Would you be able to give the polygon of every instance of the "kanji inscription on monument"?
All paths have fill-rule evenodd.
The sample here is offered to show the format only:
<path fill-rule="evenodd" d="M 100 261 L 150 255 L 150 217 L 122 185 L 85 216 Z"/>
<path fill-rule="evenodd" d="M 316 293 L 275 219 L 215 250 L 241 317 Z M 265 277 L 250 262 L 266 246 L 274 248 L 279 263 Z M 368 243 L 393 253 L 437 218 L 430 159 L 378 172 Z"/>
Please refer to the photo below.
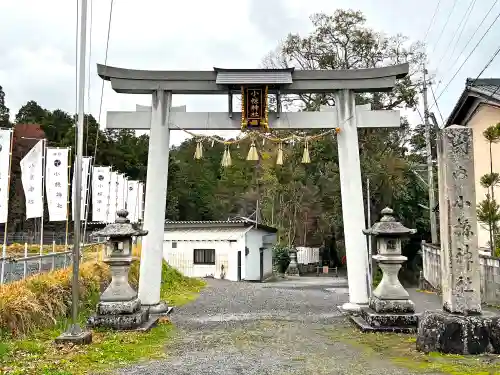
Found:
<path fill-rule="evenodd" d="M 476 228 L 477 224 L 475 202 L 475 182 L 472 135 L 472 128 L 454 125 L 442 130 L 438 137 L 438 156 L 440 179 L 443 183 L 440 187 L 441 217 L 441 265 L 443 273 L 443 308 L 449 312 L 467 315 L 481 313 L 479 267 L 479 260 Z"/>

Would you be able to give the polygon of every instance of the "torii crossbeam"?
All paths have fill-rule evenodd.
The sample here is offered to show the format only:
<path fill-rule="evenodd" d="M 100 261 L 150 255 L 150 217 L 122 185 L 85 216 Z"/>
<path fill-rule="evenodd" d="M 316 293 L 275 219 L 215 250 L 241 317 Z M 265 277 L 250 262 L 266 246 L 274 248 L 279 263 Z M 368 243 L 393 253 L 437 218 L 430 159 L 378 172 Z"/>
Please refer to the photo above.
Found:
<path fill-rule="evenodd" d="M 113 89 L 119 93 L 152 95 L 152 107 L 138 106 L 136 111 L 124 112 L 108 112 L 106 127 L 115 129 L 120 128 L 150 130 L 144 220 L 144 227 L 150 234 L 144 238 L 140 269 L 139 296 L 142 303 L 149 306 L 152 312 L 162 312 L 167 308 L 160 300 L 161 266 L 163 254 L 163 238 L 168 177 L 169 139 L 170 129 L 203 130 L 240 130 L 245 113 L 232 113 L 232 95 L 243 91 L 244 87 L 265 87 L 266 95 L 277 95 L 278 112 L 266 114 L 265 123 L 271 129 L 323 129 L 340 127 L 341 132 L 337 135 L 346 254 L 349 283 L 349 302 L 342 306 L 347 310 L 357 310 L 368 302 L 370 290 L 367 244 L 362 230 L 366 227 L 363 200 L 357 131 L 357 127 L 400 127 L 400 111 L 371 111 L 369 105 L 355 106 L 355 92 L 380 92 L 392 90 L 398 79 L 408 75 L 408 63 L 381 68 L 350 70 L 241 69 L 222 69 L 216 68 L 212 71 L 152 71 L 134 70 L 98 65 L 98 74 L 102 79 L 110 81 Z M 322 107 L 320 112 L 306 112 L 280 113 L 280 94 L 334 93 L 335 107 Z M 228 94 L 228 112 L 186 112 L 186 107 L 172 107 L 172 94 Z"/>

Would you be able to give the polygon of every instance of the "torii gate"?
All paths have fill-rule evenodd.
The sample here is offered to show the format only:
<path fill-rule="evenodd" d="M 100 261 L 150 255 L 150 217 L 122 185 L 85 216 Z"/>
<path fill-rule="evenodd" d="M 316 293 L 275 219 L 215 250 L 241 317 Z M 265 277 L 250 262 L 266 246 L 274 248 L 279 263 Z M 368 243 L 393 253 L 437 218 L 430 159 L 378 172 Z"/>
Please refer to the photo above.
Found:
<path fill-rule="evenodd" d="M 138 107 L 136 112 L 108 112 L 106 127 L 116 129 L 120 128 L 150 130 L 144 221 L 144 228 L 150 233 L 144 238 L 140 269 L 139 296 L 142 304 L 150 307 L 150 311 L 160 313 L 166 311 L 167 305 L 160 301 L 161 267 L 162 262 L 166 195 L 167 191 L 170 129 L 203 130 L 241 130 L 241 113 L 232 113 L 232 94 L 240 94 L 242 86 L 265 85 L 269 95 L 275 95 L 278 103 L 277 112 L 268 114 L 269 129 L 323 129 L 340 127 L 341 131 L 337 136 L 344 230 L 349 286 L 349 302 L 341 306 L 346 310 L 359 310 L 360 306 L 368 303 L 370 286 L 367 245 L 363 230 L 366 226 L 364 208 L 357 131 L 357 127 L 400 127 L 400 111 L 371 111 L 369 106 L 355 106 L 355 92 L 384 92 L 392 90 L 397 80 L 408 75 L 409 65 L 404 64 L 380 68 L 352 70 L 241 69 L 215 69 L 211 71 L 152 71 L 124 69 L 97 64 L 99 77 L 110 82 L 112 87 L 118 93 L 152 95 L 152 107 Z M 186 112 L 184 107 L 172 107 L 172 94 L 228 94 L 228 112 Z M 322 107 L 320 112 L 281 112 L 280 94 L 334 93 L 335 107 Z"/>

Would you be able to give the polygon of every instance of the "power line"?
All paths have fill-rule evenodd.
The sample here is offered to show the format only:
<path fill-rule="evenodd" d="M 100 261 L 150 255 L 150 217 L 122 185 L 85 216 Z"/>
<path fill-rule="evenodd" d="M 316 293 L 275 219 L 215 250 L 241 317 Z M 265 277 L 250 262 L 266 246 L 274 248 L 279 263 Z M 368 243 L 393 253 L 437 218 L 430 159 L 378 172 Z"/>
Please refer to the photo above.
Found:
<path fill-rule="evenodd" d="M 436 106 L 442 122 L 444 125 L 444 119 L 441 111 L 437 102 L 434 90 L 432 87 L 432 85 L 429 85 L 434 102 Z"/>
<path fill-rule="evenodd" d="M 428 36 L 429 32 L 430 31 L 438 11 L 441 0 L 439 0 L 435 9 L 432 17 L 426 32 L 424 38 L 424 44 Z"/>
<path fill-rule="evenodd" d="M 468 60 L 475 51 L 484 38 L 488 33 L 500 17 L 500 13 L 498 13 L 496 17 L 485 32 L 464 61 L 460 66 L 452 77 L 447 83 L 445 87 L 438 96 L 436 100 L 436 103 L 447 89 L 451 83 L 455 78 Z"/>
<path fill-rule="evenodd" d="M 460 41 L 463 33 L 471 15 L 473 11 L 474 7 L 476 3 L 476 0 L 473 0 L 470 6 L 469 7 L 470 10 L 467 15 L 465 21 L 461 30 L 456 40 L 451 53 L 450 56 L 453 56 Z"/>
<path fill-rule="evenodd" d="M 90 0 L 90 7 L 89 14 L 90 12 L 89 29 L 89 56 L 88 73 L 87 96 L 87 102 L 89 114 L 91 109 L 90 102 L 91 73 L 92 45 L 92 37 L 93 15 L 93 0 Z M 85 150 L 84 155 L 88 155 L 88 141 L 89 115 L 87 115 L 86 120 L 85 129 L 86 127 Z"/>
<path fill-rule="evenodd" d="M 432 51 L 431 54 L 434 53 L 435 50 L 448 24 L 452 14 L 456 6 L 457 2 L 457 0 L 454 0 L 451 11 L 450 11 L 443 27 L 439 35 Z"/>
<path fill-rule="evenodd" d="M 457 38 L 454 44 L 454 48 L 456 49 L 456 47 L 464 30 L 473 8 L 477 0 L 473 0 L 469 5 L 460 22 L 456 30 L 453 34 L 453 38 L 447 46 L 437 64 L 436 71 L 438 71 L 444 59 L 451 47 L 456 37 Z M 453 56 L 454 51 L 449 56 Z"/>
<path fill-rule="evenodd" d="M 476 78 L 473 82 L 477 81 L 477 80 L 491 64 L 499 53 L 500 53 L 500 46 L 499 46 L 486 65 L 485 65 Z"/>
<path fill-rule="evenodd" d="M 473 33 L 470 37 L 467 42 L 458 55 L 452 64 L 451 64 L 449 69 L 451 70 L 456 64 L 465 51 L 472 40 L 481 27 L 483 23 L 484 23 L 496 4 L 498 3 L 498 0 L 495 0 L 494 2 L 477 27 Z M 436 92 L 439 87 L 441 83 L 441 80 L 436 87 Z"/>
<path fill-rule="evenodd" d="M 90 168 L 92 169 L 95 165 L 96 161 L 97 148 L 99 136 L 99 128 L 101 119 L 103 99 L 104 83 L 104 79 L 102 81 L 99 110 L 98 121 L 98 127 L 96 131 L 96 136 L 94 148 L 94 153 L 93 158 L 91 161 L 92 164 Z M 108 26 L 106 43 L 104 64 L 107 65 L 109 46 L 110 34 L 114 0 L 110 0 L 110 8 L 108 22 Z M 88 216 L 85 217 L 84 228 L 83 233 L 85 238 L 87 224 L 88 220 Z M 87 189 L 87 194 L 86 198 L 87 202 L 87 207 L 90 194 L 90 189 Z"/>

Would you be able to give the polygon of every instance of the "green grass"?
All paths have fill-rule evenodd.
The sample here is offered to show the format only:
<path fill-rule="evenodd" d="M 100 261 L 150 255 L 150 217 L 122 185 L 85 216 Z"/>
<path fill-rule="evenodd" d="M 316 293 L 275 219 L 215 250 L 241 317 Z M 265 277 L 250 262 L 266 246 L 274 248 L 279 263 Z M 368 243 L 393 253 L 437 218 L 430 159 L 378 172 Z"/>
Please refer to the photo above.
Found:
<path fill-rule="evenodd" d="M 93 341 L 91 345 L 83 346 L 59 346 L 54 343 L 54 338 L 63 332 L 68 322 L 64 318 L 51 329 L 41 330 L 23 339 L 10 340 L 6 339 L 0 342 L 0 374 L 22 375 L 26 374 L 47 375 L 75 375 L 91 373 L 106 373 L 115 368 L 146 359 L 159 359 L 166 356 L 165 345 L 175 335 L 175 328 L 167 319 L 162 318 L 157 326 L 148 332 L 118 332 L 101 330 L 93 332 Z M 179 306 L 194 300 L 206 283 L 201 280 L 187 278 L 171 267 L 164 265 L 162 272 L 161 298 L 169 301 L 169 305 Z M 93 311 L 98 298 L 97 294 L 92 297 L 90 301 L 86 301 L 84 310 L 81 315 L 82 324 Z M 130 274 L 137 278 L 138 271 L 133 269 Z M 133 285 L 138 280 L 131 280 Z M 132 267 L 138 267 L 137 263 Z"/>
<path fill-rule="evenodd" d="M 454 375 L 481 375 L 500 374 L 500 357 L 496 355 L 466 356 L 456 355 L 448 355 L 437 353 L 426 354 L 419 352 L 415 349 L 415 337 L 410 335 L 382 333 L 363 333 L 356 329 L 350 328 L 336 329 L 330 333 L 330 338 L 336 341 L 340 341 L 358 348 L 368 354 L 382 357 L 385 360 L 389 360 L 394 364 L 421 373 L 440 373 Z"/>

